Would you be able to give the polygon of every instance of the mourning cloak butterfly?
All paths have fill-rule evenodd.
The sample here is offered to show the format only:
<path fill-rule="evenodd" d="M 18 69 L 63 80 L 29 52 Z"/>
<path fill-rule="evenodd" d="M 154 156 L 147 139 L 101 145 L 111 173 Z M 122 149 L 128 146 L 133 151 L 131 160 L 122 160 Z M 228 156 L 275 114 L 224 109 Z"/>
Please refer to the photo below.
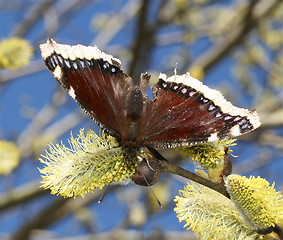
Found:
<path fill-rule="evenodd" d="M 259 118 L 255 110 L 250 111 L 246 109 L 235 107 L 223 97 L 221 93 L 204 85 L 188 73 L 183 75 L 175 75 L 167 78 L 165 74 L 160 74 L 158 82 L 154 85 L 154 100 L 147 99 L 146 90 L 150 77 L 147 73 L 141 74 L 141 81 L 139 85 L 135 85 L 132 79 L 121 70 L 121 61 L 102 52 L 96 47 L 77 45 L 73 46 L 61 44 L 57 44 L 54 40 L 48 38 L 47 43 L 40 45 L 41 53 L 47 67 L 68 92 L 71 97 L 76 100 L 85 112 L 97 123 L 110 134 L 116 137 L 123 149 L 125 158 L 128 162 L 136 157 L 140 149 L 144 147 L 163 148 L 172 148 L 236 137 L 251 131 L 260 126 Z"/>

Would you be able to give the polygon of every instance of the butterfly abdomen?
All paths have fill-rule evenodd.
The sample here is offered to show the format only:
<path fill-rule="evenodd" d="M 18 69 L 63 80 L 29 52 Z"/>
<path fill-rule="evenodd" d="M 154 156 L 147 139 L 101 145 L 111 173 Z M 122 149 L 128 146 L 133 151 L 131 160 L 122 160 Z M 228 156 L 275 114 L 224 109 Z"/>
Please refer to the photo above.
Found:
<path fill-rule="evenodd" d="M 126 123 L 123 131 L 122 138 L 122 142 L 123 150 L 126 161 L 131 161 L 135 158 L 136 158 L 138 152 L 141 146 L 140 141 L 138 140 L 140 133 L 140 119 L 142 115 L 143 109 L 143 98 L 141 90 L 139 86 L 134 86 L 128 96 L 126 104 Z"/>
<path fill-rule="evenodd" d="M 139 86 L 135 86 L 131 91 L 127 100 L 126 109 L 126 115 L 129 120 L 136 121 L 140 118 L 142 113 L 143 107 L 143 98 L 142 93 Z"/>

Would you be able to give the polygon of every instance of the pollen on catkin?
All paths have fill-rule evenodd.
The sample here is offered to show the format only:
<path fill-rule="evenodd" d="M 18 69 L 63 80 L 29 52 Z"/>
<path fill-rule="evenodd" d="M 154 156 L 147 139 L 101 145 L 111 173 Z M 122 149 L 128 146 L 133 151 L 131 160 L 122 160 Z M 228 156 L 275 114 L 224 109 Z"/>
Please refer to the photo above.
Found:
<path fill-rule="evenodd" d="M 235 141 L 237 140 L 235 139 L 224 139 L 218 141 L 210 142 L 189 146 L 176 148 L 177 151 L 179 151 L 182 157 L 191 157 L 193 161 L 194 161 L 199 164 L 205 169 L 218 167 L 218 164 L 222 161 L 225 154 L 225 148 L 236 145 Z M 232 150 L 227 151 L 232 153 Z"/>
<path fill-rule="evenodd" d="M 130 178 L 136 172 L 135 168 L 137 164 L 136 162 L 129 163 L 125 161 L 122 150 L 118 145 L 115 138 L 105 134 L 100 137 L 91 130 L 89 130 L 85 136 L 83 128 L 75 139 L 72 134 L 69 143 L 70 147 L 67 147 L 63 144 L 49 145 L 49 149 L 44 156 L 43 154 L 40 160 L 46 166 L 39 171 L 42 173 L 42 186 L 47 189 L 50 189 L 52 194 L 60 195 L 66 197 L 74 197 L 78 195 L 83 197 L 86 193 L 91 192 L 96 188 L 101 188 L 106 185 L 116 182 L 122 182 Z"/>
<path fill-rule="evenodd" d="M 7 175 L 9 174 L 19 165 L 20 161 L 20 151 L 18 147 L 13 142 L 2 140 L 0 140 L 0 174 Z"/>
<path fill-rule="evenodd" d="M 192 230 L 199 239 L 204 240 L 210 239 L 217 240 L 254 240 L 260 236 L 257 232 L 250 228 L 246 223 L 242 221 L 240 214 L 231 200 L 219 193 L 205 186 L 190 181 L 187 186 L 185 186 L 184 190 L 180 190 L 180 196 L 175 197 L 176 206 L 174 209 L 180 222 L 185 221 L 184 227 Z"/>
<path fill-rule="evenodd" d="M 253 229 L 258 230 L 265 229 L 269 227 L 273 227 L 275 223 L 283 223 L 283 197 L 281 192 L 276 192 L 273 183 L 271 187 L 269 182 L 262 178 L 252 176 L 248 178 L 244 176 L 234 174 L 228 176 L 225 181 L 227 190 L 230 195 L 232 200 L 242 214 L 247 223 L 251 225 Z"/>
<path fill-rule="evenodd" d="M 5 39 L 0 42 L 0 68 L 16 69 L 21 68 L 29 64 L 33 54 L 33 48 L 27 40 L 16 37 L 8 39 Z"/>

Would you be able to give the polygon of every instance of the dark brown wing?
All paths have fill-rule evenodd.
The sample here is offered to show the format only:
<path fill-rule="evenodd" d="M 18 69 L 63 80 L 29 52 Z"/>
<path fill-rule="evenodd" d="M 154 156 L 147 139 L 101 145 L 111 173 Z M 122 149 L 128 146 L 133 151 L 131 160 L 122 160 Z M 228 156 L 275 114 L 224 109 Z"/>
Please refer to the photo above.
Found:
<path fill-rule="evenodd" d="M 154 101 L 147 101 L 144 110 L 144 116 L 142 124 L 143 131 L 142 135 L 144 139 L 144 145 L 156 147 L 175 147 L 217 140 L 229 137 L 235 137 L 248 132 L 256 128 L 260 125 L 259 119 L 255 111 L 251 111 L 233 106 L 232 104 L 224 99 L 221 93 L 215 90 L 211 89 L 204 85 L 199 81 L 193 78 L 188 74 L 180 76 L 176 75 L 167 79 L 162 73 L 157 85 L 157 92 Z"/>
<path fill-rule="evenodd" d="M 60 82 L 72 98 L 77 101 L 84 111 L 96 122 L 110 133 L 119 138 L 126 120 L 125 112 L 126 96 L 132 86 L 132 79 L 122 72 L 120 68 L 120 61 L 111 56 L 104 53 L 95 47 L 88 47 L 80 45 L 71 46 L 62 44 L 57 44 L 54 40 L 50 39 L 46 43 L 40 45 L 42 56 L 48 68 L 53 74 L 56 79 Z"/>

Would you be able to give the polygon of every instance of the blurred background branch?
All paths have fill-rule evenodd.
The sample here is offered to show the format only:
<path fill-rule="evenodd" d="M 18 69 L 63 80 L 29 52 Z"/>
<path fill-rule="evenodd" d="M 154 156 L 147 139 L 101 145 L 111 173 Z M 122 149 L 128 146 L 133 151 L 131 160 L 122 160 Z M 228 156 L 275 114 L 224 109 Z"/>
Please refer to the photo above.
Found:
<path fill-rule="evenodd" d="M 17 70 L 0 69 L 1 105 L 1 138 L 14 142 L 21 152 L 21 163 L 11 174 L 1 177 L 1 195 L 0 204 L 2 227 L 7 239 L 39 239 L 47 233 L 49 239 L 66 239 L 57 234 L 58 228 L 64 228 L 64 221 L 78 228 L 70 229 L 69 237 L 76 231 L 84 237 L 71 237 L 67 239 L 110 239 L 114 236 L 121 236 L 125 239 L 173 239 L 177 238 L 196 239 L 189 233 L 173 232 L 157 220 L 162 217 L 172 215 L 173 199 L 183 184 L 183 179 L 166 174 L 153 189 L 165 208 L 160 209 L 148 190 L 138 186 L 116 186 L 100 205 L 95 204 L 102 192 L 97 190 L 83 199 L 63 199 L 50 196 L 49 192 L 39 188 L 40 176 L 37 168 L 41 166 L 38 161 L 40 154 L 49 142 L 55 142 L 60 138 L 66 139 L 69 135 L 70 129 L 77 133 L 78 127 L 93 128 L 94 124 L 74 105 L 67 101 L 67 95 L 61 89 L 47 86 L 55 86 L 55 81 L 45 68 L 38 51 L 38 44 L 46 41 L 47 37 L 53 37 L 61 43 L 90 45 L 95 44 L 104 51 L 122 60 L 123 68 L 138 82 L 141 72 L 149 72 L 155 81 L 160 71 L 172 75 L 177 62 L 178 75 L 190 70 L 192 75 L 216 86 L 231 101 L 246 108 L 257 108 L 262 122 L 262 127 L 253 133 L 241 137 L 235 155 L 241 155 L 235 160 L 234 171 L 241 174 L 256 174 L 278 182 L 278 188 L 282 187 L 282 177 L 280 172 L 283 156 L 282 152 L 283 102 L 282 95 L 283 43 L 282 30 L 283 4 L 281 0 L 240 1 L 235 0 L 226 5 L 224 1 L 201 0 L 181 1 L 177 0 L 155 1 L 144 0 L 134 1 L 65 1 L 42 0 L 38 1 L 4 1 L 0 3 L 1 13 L 5 23 L 0 39 L 16 36 L 28 39 L 34 47 L 34 57 L 28 66 Z M 189 161 L 181 161 L 181 157 L 168 149 L 161 152 L 166 158 L 187 168 L 193 168 Z M 116 223 L 113 216 L 119 208 L 124 209 Z M 20 219 L 13 227 L 8 224 L 11 220 Z M 152 229 L 147 235 L 143 233 L 150 224 Z M 95 215 L 104 208 L 103 217 Z M 102 219 L 112 222 L 108 226 Z M 27 95 L 31 101 L 25 100 Z M 136 231 L 128 230 L 135 227 Z"/>

